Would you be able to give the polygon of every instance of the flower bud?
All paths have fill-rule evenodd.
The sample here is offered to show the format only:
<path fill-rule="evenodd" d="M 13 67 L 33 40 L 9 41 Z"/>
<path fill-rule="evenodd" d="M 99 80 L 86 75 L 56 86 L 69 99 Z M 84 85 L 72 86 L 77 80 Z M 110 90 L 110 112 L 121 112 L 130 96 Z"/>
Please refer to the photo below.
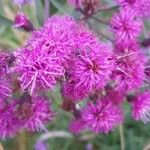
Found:
<path fill-rule="evenodd" d="M 15 17 L 15 21 L 14 28 L 19 28 L 23 29 L 28 32 L 31 31 L 35 30 L 34 29 L 33 25 L 32 24 L 28 18 L 22 13 L 21 13 L 17 14 L 17 16 Z"/>

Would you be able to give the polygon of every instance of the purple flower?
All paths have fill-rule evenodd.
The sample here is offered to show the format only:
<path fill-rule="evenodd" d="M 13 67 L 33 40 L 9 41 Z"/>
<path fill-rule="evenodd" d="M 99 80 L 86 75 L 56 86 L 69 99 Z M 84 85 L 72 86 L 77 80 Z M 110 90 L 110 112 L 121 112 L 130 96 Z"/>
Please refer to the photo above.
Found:
<path fill-rule="evenodd" d="M 28 41 L 28 46 L 29 44 L 32 49 L 38 49 L 39 51 L 43 51 L 44 53 L 50 57 L 55 57 L 60 58 L 56 61 L 61 63 L 63 67 L 66 67 L 66 64 L 68 60 L 70 55 L 74 49 L 75 42 L 74 44 L 73 37 L 74 31 L 77 25 L 77 24 L 74 20 L 74 19 L 68 16 L 54 16 L 50 18 L 49 18 L 45 24 L 40 30 L 33 32 L 33 33 L 31 37 Z"/>
<path fill-rule="evenodd" d="M 137 13 L 135 14 L 139 17 L 140 16 L 145 16 L 143 17 L 147 16 L 146 17 L 150 15 L 150 1 L 148 0 L 117 0 L 120 5 L 121 3 L 121 6 L 130 8 L 131 9 Z"/>
<path fill-rule="evenodd" d="M 29 89 L 28 90 L 30 91 L 31 95 L 37 93 L 39 90 L 44 89 L 46 90 L 55 86 L 56 82 L 57 82 L 57 78 L 61 77 L 64 73 L 63 68 L 59 65 L 58 60 L 58 58 L 53 57 L 49 57 L 49 56 L 36 49 L 30 50 L 27 48 L 25 48 L 21 50 L 16 52 L 16 65 L 14 69 L 18 74 L 19 75 L 19 79 L 21 82 L 21 86 L 23 90 Z"/>
<path fill-rule="evenodd" d="M 37 141 L 34 147 L 34 150 L 47 150 L 47 147 L 45 142 L 41 141 Z"/>
<path fill-rule="evenodd" d="M 83 50 L 81 45 L 81 51 L 79 51 L 79 54 L 73 59 L 69 74 L 70 76 L 70 81 L 74 81 L 73 83 L 74 85 L 73 90 L 83 92 L 85 92 L 85 95 L 88 94 L 104 87 L 108 81 L 113 69 L 114 69 L 114 63 L 111 58 L 112 58 L 111 52 L 110 51 L 110 47 L 105 45 L 99 44 L 101 45 L 96 45 L 91 48 L 92 47 L 84 47 L 83 45 Z M 81 95 L 83 95 L 82 92 Z"/>
<path fill-rule="evenodd" d="M 116 43 L 124 44 L 128 44 L 128 43 L 136 41 L 136 40 L 140 33 L 142 28 L 142 22 L 136 18 L 135 13 L 132 11 L 128 9 L 123 9 L 112 18 L 112 23 L 111 21 L 112 27 L 116 41 Z"/>
<path fill-rule="evenodd" d="M 72 61 L 72 55 L 76 55 L 78 52 L 78 50 L 89 46 L 92 47 L 97 41 L 97 37 L 90 32 L 85 26 L 85 25 L 76 21 L 71 17 L 67 16 L 54 16 L 50 18 L 49 18 L 47 22 L 45 23 L 44 27 L 37 31 L 33 32 L 32 36 L 31 37 L 28 41 L 28 45 L 33 49 L 37 49 L 44 52 L 45 54 L 50 56 L 51 57 L 55 57 L 60 58 L 56 61 L 60 63 L 65 69 L 71 66 L 69 66 L 70 61 Z"/>
<path fill-rule="evenodd" d="M 71 17 L 67 16 L 54 16 L 50 18 L 49 18 L 45 24 L 40 30 L 33 32 L 32 36 L 31 37 L 28 41 L 28 45 L 29 45 L 31 49 L 37 49 L 41 51 L 50 57 L 55 57 L 60 58 L 56 61 L 59 62 L 65 68 L 70 67 L 68 63 L 72 60 L 71 56 L 76 54 L 77 52 L 78 54 L 78 49 L 81 49 L 86 46 L 90 46 L 92 47 L 97 41 L 97 39 L 83 24 L 76 21 Z"/>
<path fill-rule="evenodd" d="M 2 79 L 0 79 L 0 91 L 1 99 L 2 99 L 6 100 L 4 99 L 8 98 L 12 96 L 12 89 L 10 81 L 4 78 Z"/>
<path fill-rule="evenodd" d="M 22 5 L 24 5 L 32 1 L 30 0 L 13 0 L 15 4 Z"/>
<path fill-rule="evenodd" d="M 14 105 L 14 113 L 16 117 L 20 123 L 20 125 L 22 128 L 26 128 L 29 131 L 36 131 L 45 130 L 45 128 L 44 124 L 47 123 L 52 120 L 53 116 L 53 113 L 50 107 L 50 103 L 47 99 L 40 97 L 33 97 L 32 96 L 31 101 L 29 97 L 29 99 L 21 99 L 23 100 L 19 102 Z"/>
<path fill-rule="evenodd" d="M 13 116 L 13 112 L 12 105 L 11 104 L 7 104 L 6 101 L 4 101 L 0 99 L 0 138 L 5 139 L 7 137 L 11 137 L 15 135 L 19 129 L 19 126 L 17 121 L 14 115 Z"/>
<path fill-rule="evenodd" d="M 75 61 L 79 61 L 85 63 L 85 69 L 87 68 L 86 64 L 90 58 L 91 57 L 93 57 L 90 59 L 96 59 L 93 61 L 97 61 L 101 66 L 102 63 L 104 68 L 104 65 L 108 67 L 112 66 L 107 59 L 109 58 L 110 52 L 108 52 L 109 47 L 98 43 L 98 41 L 95 35 L 90 32 L 83 24 L 79 24 L 70 17 L 66 16 L 63 17 L 59 16 L 55 16 L 48 19 L 49 20 L 45 23 L 44 27 L 37 31 L 33 32 L 32 36 L 31 37 L 28 41 L 28 45 L 30 46 L 30 49 L 35 50 L 35 53 L 39 54 L 39 50 L 44 56 L 43 57 L 47 57 L 46 56 L 50 59 L 56 60 L 57 65 L 53 63 L 51 70 L 55 70 L 55 76 L 54 74 L 52 75 L 57 77 L 57 73 L 58 71 L 58 76 L 62 76 L 63 75 L 60 69 L 69 69 L 67 70 L 66 70 L 66 74 L 70 73 L 70 66 L 74 64 L 75 66 L 72 67 L 79 67 L 75 65 Z M 102 83 L 107 81 L 105 81 L 108 77 L 111 71 L 109 73 L 109 68 L 108 70 L 103 68 L 102 70 L 106 70 L 104 78 Z M 89 50 L 89 48 L 91 52 L 93 49 L 97 49 L 92 52 L 91 56 L 89 56 L 88 52 L 84 52 Z M 72 91 L 74 90 L 74 85 L 70 84 L 70 80 L 68 83 L 67 81 L 67 87 L 73 86 Z M 74 78 L 72 82 L 76 82 L 78 84 L 80 84 L 78 80 L 78 79 L 74 81 Z M 89 57 L 89 58 L 87 58 L 86 62 L 83 61 L 84 57 Z M 78 58 L 78 54 L 83 55 L 81 58 Z M 103 57 L 104 55 L 108 56 L 105 60 Z M 58 65 L 62 65 L 60 66 L 64 67 L 59 69 Z M 50 83 L 54 80 L 46 80 Z M 99 50 L 104 51 L 108 51 L 106 52 L 99 52 Z M 85 94 L 83 91 L 83 95 L 87 94 L 87 91 Z M 96 58 L 97 53 L 99 58 Z M 41 78 L 44 76 L 44 72 L 42 75 Z M 99 59 L 101 60 L 100 64 L 98 59 Z M 75 91 L 77 89 L 77 85 L 76 84 L 76 88 Z M 26 72 L 22 70 L 21 72 Z M 55 67 L 57 67 L 56 71 Z M 73 95 L 77 95 L 76 93 Z M 103 60 L 100 59 L 103 58 Z M 50 61 L 49 64 L 51 64 Z M 97 84 L 99 83 L 94 83 Z"/>
<path fill-rule="evenodd" d="M 110 49 L 111 49 L 108 45 L 99 44 L 96 38 L 91 33 L 87 32 L 84 32 L 80 31 L 83 33 L 76 34 L 76 45 L 77 49 L 70 63 L 66 77 L 68 81 L 63 84 L 62 88 L 62 92 L 63 96 L 70 99 L 75 101 L 82 100 L 88 96 L 88 94 L 92 93 L 96 90 L 103 88 L 106 84 L 114 68 L 114 63 L 112 59 L 111 60 L 112 55 Z"/>
<path fill-rule="evenodd" d="M 113 73 L 113 79 L 115 82 L 114 87 L 115 85 L 116 90 L 119 90 L 121 92 L 126 91 L 133 90 L 141 86 L 144 80 L 145 74 L 144 76 L 144 71 L 145 59 L 142 55 L 136 52 L 128 52 L 128 50 L 124 53 L 119 53 L 116 60 L 116 67 Z"/>
<path fill-rule="evenodd" d="M 15 23 L 13 27 L 16 28 L 21 28 L 25 30 L 26 31 L 33 31 L 34 29 L 33 25 L 32 24 L 28 18 L 22 13 L 20 13 L 16 15 L 15 19 Z"/>
<path fill-rule="evenodd" d="M 101 44 L 97 41 L 96 37 L 87 30 L 82 30 L 84 31 L 81 31 L 74 37 L 76 45 L 76 50 L 74 54 L 71 58 L 70 64 L 67 72 L 66 73 L 66 77 L 68 81 L 63 84 L 62 88 L 62 92 L 63 96 L 75 101 L 82 100 L 92 93 L 96 90 L 98 90 L 104 87 L 109 80 L 111 74 L 113 69 L 114 69 L 114 62 L 112 58 L 111 48 L 107 45 Z"/>
<path fill-rule="evenodd" d="M 73 134 L 78 134 L 82 132 L 85 128 L 85 122 L 81 119 L 74 119 L 70 122 L 69 127 L 70 132 L 75 133 Z"/>
<path fill-rule="evenodd" d="M 129 52 L 127 53 L 132 52 L 130 53 L 135 52 L 139 52 L 140 46 L 137 41 L 132 42 L 134 41 L 126 43 L 116 43 L 114 51 L 116 53 L 124 53 Z"/>
<path fill-rule="evenodd" d="M 6 78 L 6 75 L 8 75 L 10 71 L 10 66 L 11 68 L 15 60 L 14 56 L 10 53 L 2 51 L 0 51 L 0 78 Z"/>
<path fill-rule="evenodd" d="M 86 145 L 86 150 L 93 150 L 94 149 L 93 144 L 89 143 L 87 144 Z"/>
<path fill-rule="evenodd" d="M 118 106 L 123 103 L 125 98 L 125 94 L 122 92 L 113 90 L 112 88 L 111 90 L 107 91 L 107 97 L 111 100 L 113 104 L 118 105 Z"/>
<path fill-rule="evenodd" d="M 132 117 L 136 120 L 141 120 L 145 123 L 146 123 L 150 122 L 150 92 L 145 92 L 143 93 L 137 94 L 131 102 L 132 110 Z"/>
<path fill-rule="evenodd" d="M 89 126 L 87 127 L 93 131 L 93 132 L 98 133 L 108 133 L 110 131 L 117 125 L 123 121 L 123 115 L 119 107 L 116 106 L 112 104 L 112 102 L 108 99 L 106 98 L 102 100 L 98 100 L 97 103 L 89 103 L 86 107 L 82 112 L 82 118 L 87 126 Z"/>
<path fill-rule="evenodd" d="M 137 10 L 138 14 L 144 17 L 149 17 L 150 15 L 150 0 L 141 0 L 137 5 L 135 9 Z"/>
<path fill-rule="evenodd" d="M 72 81 L 68 82 L 64 82 L 62 86 L 62 93 L 63 97 L 67 98 L 73 101 L 78 101 L 82 100 L 88 96 L 89 95 L 87 95 L 89 91 L 87 91 L 87 89 L 83 87 L 76 87 L 77 83 L 73 82 L 75 81 Z"/>
<path fill-rule="evenodd" d="M 117 0 L 121 5 L 126 6 L 126 5 L 129 6 L 133 7 L 135 5 L 141 1 L 135 0 Z"/>

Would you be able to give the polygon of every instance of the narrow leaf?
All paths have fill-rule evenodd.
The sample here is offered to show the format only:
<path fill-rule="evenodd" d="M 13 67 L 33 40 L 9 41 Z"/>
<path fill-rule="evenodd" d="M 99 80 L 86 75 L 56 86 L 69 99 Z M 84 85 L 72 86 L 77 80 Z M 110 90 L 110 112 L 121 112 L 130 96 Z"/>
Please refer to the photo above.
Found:
<path fill-rule="evenodd" d="M 50 14 L 50 1 L 49 0 L 45 0 L 44 9 L 44 19 L 45 21 L 49 18 Z"/>
<path fill-rule="evenodd" d="M 39 25 L 42 25 L 43 24 L 43 20 L 44 16 L 43 17 L 44 11 L 42 1 L 43 0 L 35 0 L 36 14 L 36 15 Z"/>
<path fill-rule="evenodd" d="M 0 24 L 5 25 L 11 27 L 12 27 L 14 23 L 12 23 L 14 22 L 0 15 Z"/>
<path fill-rule="evenodd" d="M 65 5 L 63 5 L 55 0 L 49 0 L 57 9 L 65 14 L 69 14 L 69 13 L 64 6 Z"/>

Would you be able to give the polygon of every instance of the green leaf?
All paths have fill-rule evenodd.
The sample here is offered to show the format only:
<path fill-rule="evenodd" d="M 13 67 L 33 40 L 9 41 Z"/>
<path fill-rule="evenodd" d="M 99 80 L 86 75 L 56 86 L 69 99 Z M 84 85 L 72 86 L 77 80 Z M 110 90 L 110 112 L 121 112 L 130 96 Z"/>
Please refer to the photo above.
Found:
<path fill-rule="evenodd" d="M 44 15 L 43 17 L 44 11 L 42 1 L 43 0 L 35 0 L 36 16 L 39 24 L 39 25 L 43 25 L 43 21 Z"/>
<path fill-rule="evenodd" d="M 14 23 L 12 23 L 14 22 L 0 15 L 0 24 L 5 25 L 9 27 L 12 27 Z"/>
<path fill-rule="evenodd" d="M 55 0 L 49 0 L 57 9 L 65 14 L 69 14 L 69 13 L 64 6 L 65 5 L 63 5 Z"/>

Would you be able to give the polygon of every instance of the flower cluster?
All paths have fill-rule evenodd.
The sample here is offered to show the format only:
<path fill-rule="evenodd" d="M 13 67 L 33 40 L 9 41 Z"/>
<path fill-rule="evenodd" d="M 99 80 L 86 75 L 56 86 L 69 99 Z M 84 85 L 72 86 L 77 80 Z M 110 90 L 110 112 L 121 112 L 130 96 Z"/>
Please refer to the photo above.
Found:
<path fill-rule="evenodd" d="M 22 91 L 18 96 L 19 89 L 21 85 L 20 81 L 18 80 L 13 68 L 13 67 L 16 68 L 15 63 L 15 55 L 1 51 L 0 53 L 1 59 L 1 65 L 0 88 L 1 97 L 0 98 L 0 127 L 1 125 L 0 136 L 3 140 L 7 137 L 11 137 L 15 135 L 18 131 L 22 129 L 26 129 L 30 131 L 34 131 L 45 130 L 44 124 L 52 120 L 53 116 L 54 113 L 52 111 L 49 100 L 46 98 L 38 96 L 32 96 L 26 91 Z"/>
<path fill-rule="evenodd" d="M 113 31 L 115 34 L 115 38 L 117 43 L 121 43 L 123 42 L 125 44 L 129 44 L 130 42 L 134 42 L 137 37 L 138 37 L 141 32 L 142 27 L 142 23 L 141 20 L 139 20 L 136 16 L 135 12 L 129 9 L 122 9 L 124 10 L 120 10 L 120 12 L 115 15 L 112 20 L 112 27 Z"/>
<path fill-rule="evenodd" d="M 85 16 L 77 20 L 70 16 L 63 16 L 55 15 L 49 18 L 42 27 L 34 30 L 33 26 L 26 16 L 22 14 L 17 15 L 15 21 L 15 27 L 23 28 L 26 31 L 32 31 L 24 47 L 18 48 L 13 53 L 0 52 L 0 91 L 1 95 L 0 100 L 0 138 L 10 137 L 16 134 L 19 130 L 24 129 L 31 131 L 38 131 L 42 130 L 47 131 L 44 124 L 52 121 L 54 114 L 51 107 L 51 103 L 47 97 L 49 91 L 53 91 L 58 84 L 60 87 L 60 93 L 62 97 L 62 109 L 72 112 L 74 116 L 69 126 L 70 131 L 77 134 L 84 130 L 89 130 L 97 133 L 108 133 L 124 121 L 123 105 L 124 101 L 128 101 L 132 107 L 132 117 L 136 120 L 142 120 L 146 123 L 150 121 L 149 113 L 150 109 L 150 91 L 139 92 L 145 86 L 145 80 L 149 80 L 150 73 L 149 68 L 149 61 L 141 51 L 139 39 L 143 28 L 143 21 L 141 16 L 148 16 L 143 12 L 149 8 L 148 4 L 141 8 L 146 0 L 137 1 L 123 0 L 118 0 L 119 8 L 118 12 L 114 14 L 109 24 L 114 38 L 115 39 L 111 40 L 112 44 L 99 40 L 98 36 L 91 30 L 91 25 L 89 19 L 98 10 L 99 4 L 99 0 L 69 0 L 69 3 L 75 6 L 80 13 Z M 28 1 L 17 1 L 21 6 Z"/>

